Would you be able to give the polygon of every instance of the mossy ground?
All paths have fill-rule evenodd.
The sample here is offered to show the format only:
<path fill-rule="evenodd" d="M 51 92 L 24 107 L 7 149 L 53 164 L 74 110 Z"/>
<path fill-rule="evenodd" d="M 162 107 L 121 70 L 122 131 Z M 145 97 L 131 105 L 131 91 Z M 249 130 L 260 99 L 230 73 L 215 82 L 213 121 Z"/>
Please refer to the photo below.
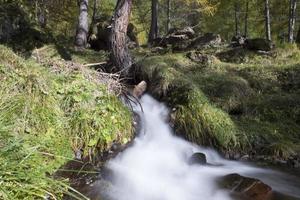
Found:
<path fill-rule="evenodd" d="M 0 199 L 44 199 L 48 197 L 52 199 L 62 199 L 63 194 L 68 194 L 78 199 L 85 199 L 82 195 L 78 194 L 69 187 L 68 180 L 54 179 L 52 175 L 64 164 L 74 158 L 74 152 L 83 150 L 83 156 L 93 161 L 93 156 L 108 149 L 113 142 L 126 143 L 132 136 L 131 113 L 119 100 L 113 89 L 107 83 L 116 84 L 113 80 L 103 77 L 93 70 L 85 68 L 78 64 L 64 62 L 51 46 L 45 47 L 45 51 L 41 50 L 39 56 L 51 58 L 51 62 L 47 60 L 41 64 L 32 59 L 23 59 L 4 46 L 0 46 L 0 169 Z M 92 61 L 88 58 L 89 51 L 82 53 L 72 54 L 73 60 L 84 63 Z M 93 59 L 97 56 L 90 55 Z"/>
<path fill-rule="evenodd" d="M 287 46 L 279 48 L 269 56 L 256 54 L 252 52 L 244 52 L 238 62 L 223 62 L 217 59 L 211 64 L 200 64 L 193 62 L 186 57 L 186 53 L 169 53 L 162 55 L 144 52 L 148 57 L 141 57 L 142 53 L 137 53 L 137 79 L 146 79 L 150 84 L 149 91 L 157 97 L 163 100 L 176 109 L 175 115 L 175 128 L 188 139 L 196 143 L 206 145 L 212 145 L 221 150 L 243 151 L 247 154 L 251 151 L 258 154 L 287 158 L 300 150 L 300 68 L 300 52 L 296 46 Z M 229 51 L 224 47 L 223 49 L 205 49 L 201 53 L 218 56 L 223 51 Z"/>

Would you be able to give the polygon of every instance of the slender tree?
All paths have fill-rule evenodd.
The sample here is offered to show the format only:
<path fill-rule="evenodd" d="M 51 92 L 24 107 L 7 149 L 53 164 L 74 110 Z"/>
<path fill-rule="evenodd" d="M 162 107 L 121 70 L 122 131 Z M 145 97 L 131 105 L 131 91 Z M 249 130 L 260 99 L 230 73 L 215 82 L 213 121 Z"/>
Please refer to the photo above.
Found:
<path fill-rule="evenodd" d="M 152 41 L 158 37 L 158 0 L 152 0 L 151 11 L 152 15 L 151 13 L 151 24 L 149 34 L 148 42 L 150 43 L 154 42 Z"/>
<path fill-rule="evenodd" d="M 238 35 L 240 35 L 239 24 L 239 18 L 240 8 L 238 2 L 236 1 L 234 5 L 235 21 L 235 33 L 236 37 Z"/>
<path fill-rule="evenodd" d="M 249 7 L 249 0 L 246 0 L 245 16 L 244 29 L 244 37 L 246 37 L 247 39 L 248 33 L 248 21 Z"/>
<path fill-rule="evenodd" d="M 85 48 L 87 44 L 88 28 L 88 0 L 78 0 L 79 12 L 78 23 L 76 33 L 75 42 L 75 46 L 81 48 Z"/>
<path fill-rule="evenodd" d="M 110 39 L 110 44 L 111 56 L 110 54 L 111 61 L 114 66 L 120 72 L 122 76 L 126 76 L 128 73 L 132 64 L 132 59 L 129 53 L 128 48 L 126 44 L 127 34 L 127 29 L 129 22 L 131 12 L 132 4 L 132 0 L 118 0 L 115 9 L 112 21 Z"/>
<path fill-rule="evenodd" d="M 294 39 L 294 32 L 296 17 L 296 9 L 297 1 L 295 0 L 290 0 L 290 4 L 289 17 L 289 22 L 288 37 L 288 41 L 289 43 L 293 43 Z"/>
<path fill-rule="evenodd" d="M 96 22 L 96 17 L 98 5 L 98 0 L 94 0 L 93 9 L 92 18 L 89 29 L 88 37 L 90 37 L 93 31 L 94 26 Z"/>
<path fill-rule="evenodd" d="M 167 0 L 167 17 L 166 32 L 168 33 L 171 28 L 171 0 Z"/>
<path fill-rule="evenodd" d="M 266 39 L 271 41 L 272 40 L 271 37 L 271 28 L 270 13 L 270 7 L 269 0 L 265 0 L 265 25 L 266 35 Z"/>

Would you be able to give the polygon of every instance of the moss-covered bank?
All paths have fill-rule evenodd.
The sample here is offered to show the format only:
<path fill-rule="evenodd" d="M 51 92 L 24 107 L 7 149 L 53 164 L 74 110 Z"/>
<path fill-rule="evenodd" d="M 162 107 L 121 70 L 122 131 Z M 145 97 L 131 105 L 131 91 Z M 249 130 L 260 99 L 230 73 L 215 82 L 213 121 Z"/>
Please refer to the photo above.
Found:
<path fill-rule="evenodd" d="M 0 199 L 47 199 L 62 199 L 63 195 L 67 193 L 75 198 L 84 198 L 69 187 L 68 180 L 55 179 L 51 176 L 64 164 L 74 158 L 74 153 L 81 152 L 85 160 L 94 161 L 93 156 L 107 150 L 113 142 L 125 143 L 132 138 L 131 113 L 119 100 L 111 86 L 117 83 L 105 76 L 102 76 L 97 72 L 72 63 L 63 62 L 57 59 L 52 62 L 43 62 L 43 65 L 36 63 L 33 59 L 25 60 L 15 54 L 8 48 L 0 45 L 0 178 Z"/>
<path fill-rule="evenodd" d="M 242 60 L 237 63 L 222 62 L 216 58 L 212 64 L 201 64 L 194 62 L 187 58 L 185 53 L 159 55 L 147 52 L 137 53 L 137 68 L 135 73 L 137 81 L 144 79 L 150 83 L 149 92 L 158 98 L 168 103 L 170 107 L 177 109 L 172 115 L 177 133 L 182 135 L 190 141 L 203 145 L 212 145 L 222 151 L 228 152 L 233 151 L 248 154 L 273 156 L 286 159 L 293 155 L 299 153 L 300 135 L 300 65 L 299 61 L 300 52 L 296 47 L 292 46 L 279 49 L 270 56 L 244 52 Z M 221 51 L 225 51 L 229 49 L 205 49 L 200 53 L 218 56 Z M 148 54 L 148 57 L 141 57 L 142 54 Z"/>

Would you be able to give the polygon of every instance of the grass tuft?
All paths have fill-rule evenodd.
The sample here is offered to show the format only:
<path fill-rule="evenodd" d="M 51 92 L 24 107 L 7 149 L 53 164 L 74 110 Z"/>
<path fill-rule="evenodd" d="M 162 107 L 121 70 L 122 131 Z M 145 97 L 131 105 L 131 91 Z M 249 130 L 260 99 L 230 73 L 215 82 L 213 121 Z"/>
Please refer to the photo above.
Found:
<path fill-rule="evenodd" d="M 83 156 L 93 161 L 96 154 L 108 150 L 113 141 L 125 143 L 132 137 L 131 114 L 122 104 L 104 81 L 99 80 L 99 76 L 95 71 L 82 68 L 71 68 L 61 65 L 59 71 L 44 67 L 31 60 L 25 60 L 15 54 L 8 48 L 0 45 L 0 156 L 0 199 L 62 199 L 65 194 L 72 196 L 76 199 L 86 199 L 70 187 L 67 179 L 54 179 L 53 175 L 56 170 L 68 161 L 72 160 L 76 151 L 83 151 Z"/>

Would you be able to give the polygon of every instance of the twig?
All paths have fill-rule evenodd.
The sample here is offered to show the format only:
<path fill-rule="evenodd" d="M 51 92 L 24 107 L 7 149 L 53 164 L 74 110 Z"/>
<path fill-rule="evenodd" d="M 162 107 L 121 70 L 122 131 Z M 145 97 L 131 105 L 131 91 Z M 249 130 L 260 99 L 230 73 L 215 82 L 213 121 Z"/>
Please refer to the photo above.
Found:
<path fill-rule="evenodd" d="M 97 63 L 91 63 L 83 65 L 83 67 L 87 67 L 101 65 L 108 63 L 106 62 L 101 62 Z"/>

